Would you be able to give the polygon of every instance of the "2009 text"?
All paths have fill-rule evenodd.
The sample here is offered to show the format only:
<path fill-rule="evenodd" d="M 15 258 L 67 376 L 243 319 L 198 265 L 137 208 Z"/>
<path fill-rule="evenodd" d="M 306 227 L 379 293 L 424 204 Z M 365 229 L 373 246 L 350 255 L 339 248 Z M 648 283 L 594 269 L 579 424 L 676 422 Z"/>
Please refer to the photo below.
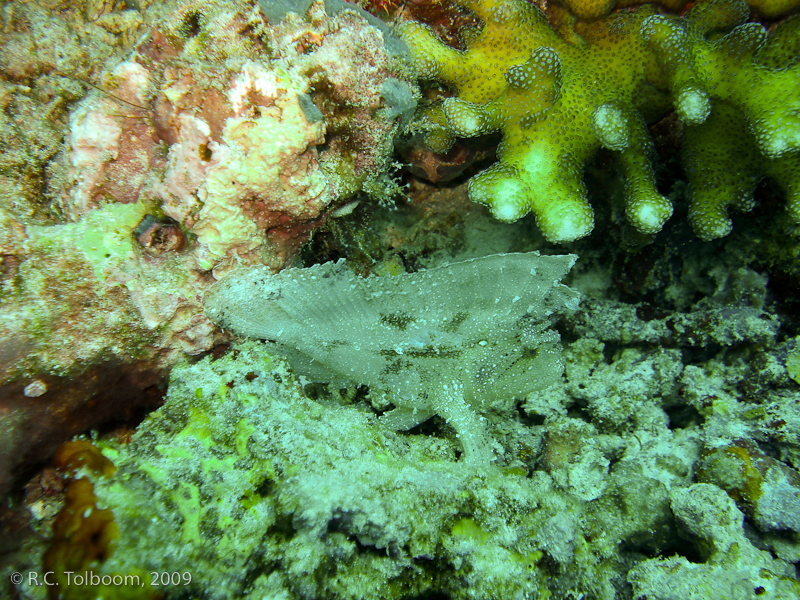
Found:
<path fill-rule="evenodd" d="M 151 572 L 151 586 L 155 587 L 171 585 L 175 586 L 180 585 L 187 585 L 191 583 L 192 579 L 191 573 L 185 572 L 170 572 Z"/>

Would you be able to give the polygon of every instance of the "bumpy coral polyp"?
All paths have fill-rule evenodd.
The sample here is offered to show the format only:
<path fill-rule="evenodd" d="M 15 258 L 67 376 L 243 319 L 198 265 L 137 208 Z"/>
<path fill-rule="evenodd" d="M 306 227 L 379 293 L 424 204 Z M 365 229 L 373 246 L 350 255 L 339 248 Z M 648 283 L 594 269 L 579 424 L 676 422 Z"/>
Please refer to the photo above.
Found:
<path fill-rule="evenodd" d="M 749 209 L 754 185 L 764 174 L 773 178 L 787 191 L 790 213 L 800 222 L 800 166 L 796 155 L 800 145 L 800 95 L 797 91 L 800 72 L 791 35 L 775 35 L 771 44 L 761 24 L 743 23 L 748 7 L 737 0 L 712 0 L 698 5 L 684 17 L 658 15 L 652 5 L 614 14 L 592 23 L 577 23 L 555 32 L 539 9 L 521 0 L 460 0 L 485 23 L 479 33 L 469 37 L 465 52 L 444 45 L 427 26 L 408 22 L 401 29 L 421 78 L 442 81 L 454 89 L 457 96 L 422 111 L 421 119 L 428 129 L 427 143 L 436 151 L 445 151 L 456 137 L 470 137 L 500 130 L 503 134 L 497 163 L 471 180 L 469 190 L 472 200 L 487 205 L 498 219 L 512 222 L 532 211 L 546 239 L 565 243 L 585 236 L 593 229 L 593 215 L 582 179 L 583 164 L 602 146 L 616 153 L 626 180 L 626 219 L 642 234 L 656 234 L 673 212 L 670 202 L 658 193 L 650 160 L 653 146 L 646 124 L 673 108 L 687 126 L 687 168 L 692 191 L 691 223 L 700 238 L 713 239 L 731 231 L 726 207 Z M 712 30 L 727 32 L 723 37 L 710 36 Z M 769 58 L 769 66 L 760 62 L 762 53 Z M 796 21 L 784 25 L 796 33 Z"/>
<path fill-rule="evenodd" d="M 592 44 L 574 45 L 562 40 L 536 8 L 524 2 L 496 0 L 464 2 L 486 22 L 482 31 L 464 53 L 442 46 L 425 26 L 405 25 L 403 33 L 423 77 L 443 80 L 458 90 L 458 97 L 444 102 L 442 129 L 456 136 L 474 136 L 501 129 L 505 137 L 498 151 L 499 162 L 470 181 L 469 192 L 472 199 L 488 206 L 499 220 L 511 222 L 533 211 L 544 235 L 553 242 L 567 242 L 586 236 L 592 229 L 594 221 L 582 179 L 582 165 L 604 141 L 618 151 L 630 183 L 627 192 L 627 215 L 642 232 L 656 232 L 671 213 L 670 203 L 656 192 L 652 171 L 647 158 L 651 145 L 642 119 L 630 101 L 637 84 L 644 76 L 646 49 L 633 19 L 611 18 L 592 28 Z"/>

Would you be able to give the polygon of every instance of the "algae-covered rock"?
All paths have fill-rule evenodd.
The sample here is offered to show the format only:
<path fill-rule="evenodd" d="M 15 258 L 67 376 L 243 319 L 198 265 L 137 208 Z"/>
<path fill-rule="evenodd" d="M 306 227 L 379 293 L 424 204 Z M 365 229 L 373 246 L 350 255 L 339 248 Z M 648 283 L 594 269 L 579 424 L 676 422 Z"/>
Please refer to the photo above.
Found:
<path fill-rule="evenodd" d="M 311 400 L 270 343 L 246 342 L 216 360 L 209 358 L 173 369 L 166 405 L 149 416 L 129 441 L 101 442 L 101 450 L 118 468 L 110 478 L 82 473 L 93 481 L 94 506 L 111 511 L 118 536 L 106 560 L 92 567 L 96 576 L 161 572 L 192 575 L 156 589 L 170 598 L 255 598 L 399 599 L 437 592 L 453 599 L 482 598 L 502 600 L 580 589 L 611 600 L 632 559 L 625 547 L 644 545 L 653 552 L 665 547 L 670 530 L 669 489 L 686 484 L 697 445 L 696 433 L 668 431 L 665 418 L 632 436 L 596 435 L 592 426 L 570 416 L 533 429 L 523 425 L 515 408 L 495 408 L 486 420 L 488 432 L 503 451 L 493 464 L 479 466 L 457 459 L 462 444 L 454 431 L 441 421 L 418 433 L 396 432 L 382 422 L 370 404 L 351 394 L 328 393 Z M 60 590 L 64 598 L 82 598 L 86 588 Z M 536 470 L 523 463 L 537 464 L 536 445 L 544 447 Z M 572 465 L 572 455 L 589 457 Z M 83 552 L 80 535 L 74 552 Z M 71 556 L 62 546 L 60 556 Z"/>
<path fill-rule="evenodd" d="M 753 598 L 767 598 L 771 600 L 792 600 L 800 595 L 800 585 L 795 578 L 794 567 L 756 547 L 746 537 L 742 526 L 743 516 L 734 503 L 719 487 L 699 482 L 688 488 L 676 489 L 671 495 L 671 505 L 676 517 L 683 528 L 701 540 L 707 551 L 699 563 L 691 562 L 684 557 L 656 558 L 645 561 L 636 566 L 629 575 L 636 597 L 657 600 L 699 600 L 709 598 L 727 598 L 733 600 L 747 600 Z"/>
<path fill-rule="evenodd" d="M 103 572 L 167 571 L 193 573 L 192 583 L 168 588 L 170 597 L 186 592 L 210 598 L 257 597 L 261 594 L 292 598 L 399 598 L 433 588 L 450 589 L 458 598 L 461 576 L 475 578 L 477 587 L 492 585 L 485 598 L 532 594 L 543 583 L 533 568 L 540 554 L 525 533 L 533 528 L 533 509 L 555 502 L 548 477 L 505 476 L 498 470 L 482 477 L 456 459 L 454 442 L 431 436 L 401 436 L 384 427 L 364 406 L 314 402 L 307 398 L 283 362 L 270 356 L 264 344 L 250 342 L 218 360 L 174 369 L 167 404 L 148 418 L 129 444 L 104 448 L 118 468 L 116 477 L 94 481 L 99 502 L 113 510 L 120 533 L 116 550 L 102 566 Z M 469 524 L 457 520 L 471 514 Z"/>
<path fill-rule="evenodd" d="M 743 377 L 718 365 L 701 388 L 696 367 L 682 363 L 679 352 L 628 348 L 611 355 L 597 339 L 572 341 L 567 347 L 567 380 L 530 396 L 520 410 L 500 394 L 483 415 L 486 432 L 497 451 L 496 461 L 480 465 L 462 460 L 459 432 L 438 417 L 408 432 L 397 432 L 379 416 L 391 406 L 363 387 L 343 390 L 297 381 L 272 344 L 252 341 L 236 345 L 226 354 L 173 369 L 166 404 L 147 418 L 130 439 L 99 442 L 105 456 L 117 466 L 116 474 L 103 477 L 83 472 L 92 482 L 91 506 L 111 513 L 118 536 L 104 560 L 91 568 L 97 576 L 157 572 L 192 574 L 157 589 L 169 598 L 396 599 L 442 594 L 452 599 L 566 597 L 575 592 L 603 600 L 624 598 L 629 585 L 656 598 L 665 590 L 703 590 L 706 582 L 738 586 L 751 580 L 779 598 L 796 583 L 788 566 L 798 547 L 785 532 L 763 530 L 757 518 L 745 539 L 740 511 L 716 486 L 692 486 L 703 447 L 742 421 L 735 388 L 714 402 L 703 423 L 702 402 L 695 417 L 682 416 L 699 397 L 714 390 L 723 395 L 724 380 Z M 61 591 L 66 599 L 84 598 L 85 588 Z M 754 433 L 772 420 L 754 419 Z M 62 540 L 57 556 L 72 557 Z M 79 534 L 74 551 L 84 552 Z M 41 598 L 27 588 L 23 597 Z"/>

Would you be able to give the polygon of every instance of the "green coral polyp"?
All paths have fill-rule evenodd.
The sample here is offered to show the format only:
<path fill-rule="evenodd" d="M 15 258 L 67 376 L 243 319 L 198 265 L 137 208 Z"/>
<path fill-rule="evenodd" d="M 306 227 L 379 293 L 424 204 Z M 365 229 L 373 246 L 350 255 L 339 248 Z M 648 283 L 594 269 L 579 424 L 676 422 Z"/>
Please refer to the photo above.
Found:
<path fill-rule="evenodd" d="M 484 22 L 480 31 L 467 36 L 464 52 L 445 46 L 426 25 L 410 22 L 399 28 L 420 77 L 445 83 L 455 91 L 455 97 L 423 109 L 418 117 L 428 132 L 426 142 L 435 151 L 446 151 L 457 137 L 470 137 L 502 131 L 497 163 L 470 180 L 470 199 L 487 206 L 498 220 L 512 222 L 532 212 L 544 236 L 551 242 L 568 242 L 585 236 L 593 230 L 594 219 L 583 180 L 583 165 L 602 146 L 617 154 L 626 183 L 626 215 L 630 224 L 643 234 L 656 234 L 673 212 L 670 201 L 657 192 L 651 158 L 654 148 L 646 125 L 674 109 L 685 125 L 684 161 L 690 186 L 690 222 L 700 239 L 723 237 L 732 230 L 727 208 L 750 210 L 754 187 L 763 176 L 770 176 L 786 191 L 789 214 L 800 223 L 800 160 L 800 69 L 797 62 L 799 19 L 788 19 L 769 36 L 760 24 L 746 22 L 748 6 L 737 0 L 710 0 L 699 3 L 683 17 L 658 14 L 652 5 L 617 13 L 591 23 L 575 23 L 555 31 L 538 8 L 522 0 L 459 0 Z"/>

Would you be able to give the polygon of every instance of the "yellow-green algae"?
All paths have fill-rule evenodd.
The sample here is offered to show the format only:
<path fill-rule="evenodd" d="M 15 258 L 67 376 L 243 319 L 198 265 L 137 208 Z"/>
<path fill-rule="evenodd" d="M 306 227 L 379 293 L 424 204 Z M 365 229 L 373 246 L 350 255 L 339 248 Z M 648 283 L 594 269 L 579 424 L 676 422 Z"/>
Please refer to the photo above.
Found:
<path fill-rule="evenodd" d="M 141 297 L 182 293 L 190 276 L 180 267 L 170 270 L 145 264 L 132 232 L 148 211 L 146 203 L 127 204 L 109 204 L 92 212 L 79 222 L 47 226 L 30 226 L 26 228 L 25 257 L 20 263 L 15 277 L 7 282 L 0 297 L 0 330 L 18 347 L 30 347 L 15 360 L 8 360 L 1 375 L 4 380 L 23 374 L 48 373 L 58 375 L 74 373 L 99 358 L 109 360 L 136 358 L 150 354 L 158 335 L 152 330 L 159 320 L 150 316 L 160 308 L 157 303 L 141 301 Z M 135 297 L 134 302 L 127 301 L 128 291 Z"/>
<path fill-rule="evenodd" d="M 788 356 L 786 362 L 786 366 L 789 377 L 796 383 L 800 384 L 800 348 L 795 348 Z"/>
<path fill-rule="evenodd" d="M 118 551 L 102 567 L 107 572 L 123 572 L 141 564 L 156 570 L 191 570 L 196 576 L 188 590 L 179 585 L 167 592 L 172 595 L 187 591 L 207 597 L 261 597 L 266 593 L 298 597 L 355 598 L 398 598 L 428 590 L 435 582 L 422 575 L 427 557 L 433 557 L 450 534 L 459 554 L 468 551 L 458 529 L 449 534 L 459 508 L 490 501 L 487 495 L 528 508 L 513 519 L 523 522 L 539 503 L 527 492 L 514 491 L 530 480 L 493 472 L 490 492 L 483 491 L 484 481 L 455 461 L 454 446 L 432 437 L 414 435 L 405 441 L 379 425 L 376 418 L 359 407 L 317 403 L 306 398 L 282 362 L 270 356 L 264 344 L 246 343 L 224 358 L 174 370 L 167 404 L 147 419 L 129 445 L 112 448 L 119 475 L 112 481 L 96 481 L 98 496 L 113 509 L 121 533 Z M 532 590 L 544 583 L 529 573 L 537 548 L 522 537 L 505 549 L 498 547 L 498 520 L 474 516 L 475 527 L 485 528 L 486 536 L 469 541 L 469 546 L 482 545 L 495 575 L 489 597 L 499 597 L 506 591 Z M 500 556 L 520 557 L 506 566 L 496 558 Z M 459 561 L 470 574 L 469 560 Z"/>

